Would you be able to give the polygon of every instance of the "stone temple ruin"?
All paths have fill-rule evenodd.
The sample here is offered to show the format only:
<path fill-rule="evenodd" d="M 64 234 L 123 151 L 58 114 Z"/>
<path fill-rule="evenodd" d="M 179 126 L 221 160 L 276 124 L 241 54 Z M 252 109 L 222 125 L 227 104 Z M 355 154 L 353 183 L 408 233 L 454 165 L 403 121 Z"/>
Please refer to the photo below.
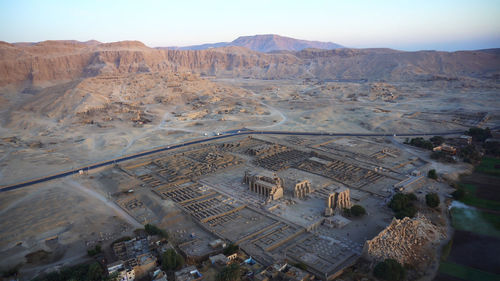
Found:
<path fill-rule="evenodd" d="M 350 191 L 348 188 L 344 188 L 330 194 L 327 199 L 327 206 L 325 210 L 325 216 L 331 216 L 333 215 L 335 210 L 342 210 L 345 208 L 349 208 L 351 207 L 350 196 Z"/>
<path fill-rule="evenodd" d="M 302 180 L 304 181 L 297 182 L 294 186 L 294 191 L 293 189 L 294 195 L 294 197 L 299 199 L 303 199 L 309 194 L 313 191 L 312 190 L 310 182 L 307 180 Z"/>
<path fill-rule="evenodd" d="M 161 199 L 171 201 L 180 214 L 189 216 L 193 222 L 194 236 L 179 235 L 183 240 L 179 248 L 187 260 L 200 261 L 215 253 L 209 242 L 216 239 L 234 243 L 262 265 L 267 266 L 284 261 L 306 264 L 308 272 L 323 280 L 331 280 L 335 278 L 356 261 L 362 253 L 365 241 L 380 231 L 379 225 L 386 225 L 391 214 L 378 214 L 383 220 L 378 221 L 376 227 L 360 223 L 353 223 L 342 215 L 342 209 L 351 207 L 351 200 L 361 205 L 378 202 L 390 195 L 384 189 L 402 180 L 407 172 L 373 172 L 374 168 L 383 165 L 379 163 L 370 164 L 372 160 L 359 162 L 309 146 L 312 151 L 289 146 L 253 137 L 239 137 L 235 140 L 180 148 L 119 164 L 117 168 L 126 175 L 137 179 L 136 183 L 148 188 Z M 119 198 L 120 205 L 128 212 L 142 216 L 148 204 L 127 193 Z M 372 244 L 370 253 L 384 250 Z M 144 221 L 154 220 L 151 209 Z M 372 159 L 369 152 L 364 159 Z M 400 163 L 408 158 L 400 156 Z M 142 195 L 151 193 L 144 190 Z"/>
<path fill-rule="evenodd" d="M 274 173 L 273 177 L 262 175 L 251 174 L 250 172 L 246 171 L 243 180 L 243 182 L 249 186 L 249 190 L 258 194 L 266 197 L 266 201 L 270 201 L 279 199 L 283 197 L 283 189 L 284 191 L 283 179 L 279 178 Z"/>

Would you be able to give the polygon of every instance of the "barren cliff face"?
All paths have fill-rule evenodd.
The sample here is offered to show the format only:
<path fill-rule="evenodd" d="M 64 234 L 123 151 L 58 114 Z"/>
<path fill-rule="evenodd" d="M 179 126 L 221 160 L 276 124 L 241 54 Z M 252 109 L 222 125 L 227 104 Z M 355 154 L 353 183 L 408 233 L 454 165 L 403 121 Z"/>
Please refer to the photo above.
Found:
<path fill-rule="evenodd" d="M 9 44 L 4 42 L 0 43 L 0 86 L 16 85 L 22 88 L 45 86 L 101 74 L 118 74 L 175 71 L 180 72 L 188 71 L 201 74 L 222 77 L 244 77 L 264 79 L 301 78 L 404 81 L 436 79 L 457 79 L 463 77 L 499 79 L 500 71 L 499 51 L 474 51 L 447 53 L 430 51 L 414 52 L 403 52 L 387 49 L 341 49 L 329 50 L 307 49 L 299 52 L 265 53 L 254 52 L 242 47 L 228 47 L 197 51 L 165 50 L 152 49 L 137 41 L 129 41 L 101 44 L 95 42 L 85 43 L 70 41 L 46 41 L 34 44 Z"/>
<path fill-rule="evenodd" d="M 0 44 L 0 86 L 5 86 L 11 84 L 26 86 L 45 86 L 65 82 L 79 78 L 96 76 L 100 74 L 117 74 L 172 71 L 179 72 L 191 71 L 211 75 L 240 76 L 267 77 L 276 77 L 280 75 L 292 75 L 295 71 L 287 71 L 286 66 L 297 64 L 298 59 L 290 55 L 270 55 L 257 53 L 238 47 L 230 47 L 216 50 L 194 51 L 158 50 L 149 48 L 138 42 L 122 42 L 89 46 L 81 44 L 66 44 L 56 45 L 43 42 L 29 46 L 17 46 L 5 43 Z"/>

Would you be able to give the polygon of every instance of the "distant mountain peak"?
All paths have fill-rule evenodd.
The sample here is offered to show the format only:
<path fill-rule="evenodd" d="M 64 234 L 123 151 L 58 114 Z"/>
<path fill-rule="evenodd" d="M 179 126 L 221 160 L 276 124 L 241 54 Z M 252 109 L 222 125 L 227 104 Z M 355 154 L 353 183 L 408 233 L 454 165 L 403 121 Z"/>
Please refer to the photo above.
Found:
<path fill-rule="evenodd" d="M 309 48 L 330 50 L 332 49 L 343 48 L 343 46 L 335 43 L 329 42 L 311 41 L 295 39 L 290 37 L 281 36 L 276 34 L 259 34 L 261 35 L 241 36 L 231 42 L 223 42 L 206 44 L 181 47 L 169 47 L 169 49 L 190 50 L 200 50 L 212 48 L 234 46 L 244 47 L 256 51 L 260 52 L 283 51 L 300 51 Z"/>
<path fill-rule="evenodd" d="M 259 38 L 272 39 L 285 38 L 294 39 L 289 37 L 283 36 L 282 36 L 275 34 L 255 34 L 257 35 L 240 36 L 232 42 L 244 39 L 253 38 Z M 297 38 L 296 40 L 298 40 Z"/>
<path fill-rule="evenodd" d="M 139 41 L 133 40 L 124 40 L 126 41 L 122 41 L 107 43 L 102 43 L 97 45 L 97 47 L 102 48 L 114 48 L 118 47 L 127 48 L 148 48 L 145 44 Z"/>

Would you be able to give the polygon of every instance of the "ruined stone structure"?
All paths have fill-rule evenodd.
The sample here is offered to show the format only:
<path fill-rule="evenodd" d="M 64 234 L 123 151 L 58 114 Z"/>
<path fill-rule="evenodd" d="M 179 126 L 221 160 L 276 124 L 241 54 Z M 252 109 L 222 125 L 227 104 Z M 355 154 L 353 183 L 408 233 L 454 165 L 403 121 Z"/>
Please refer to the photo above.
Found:
<path fill-rule="evenodd" d="M 300 199 L 304 199 L 308 194 L 312 192 L 312 190 L 310 182 L 308 180 L 304 180 L 295 184 L 294 189 L 294 197 Z"/>
<path fill-rule="evenodd" d="M 397 260 L 400 264 L 408 264 L 414 266 L 425 266 L 432 261 L 431 257 L 434 252 L 433 248 L 439 245 L 440 241 L 446 237 L 446 233 L 444 229 L 436 226 L 423 216 L 419 216 L 413 219 L 406 217 L 402 219 L 393 219 L 392 223 L 387 228 L 382 231 L 374 238 L 365 242 L 363 253 L 366 258 L 370 260 L 381 261 L 389 258 Z"/>
<path fill-rule="evenodd" d="M 325 210 L 325 216 L 329 216 L 333 215 L 335 209 L 340 210 L 341 210 L 345 208 L 349 208 L 351 207 L 350 196 L 350 191 L 348 188 L 344 188 L 336 191 L 330 194 L 327 199 L 327 206 Z"/>
<path fill-rule="evenodd" d="M 250 155 L 255 156 L 268 155 L 266 156 L 274 155 L 281 152 L 286 151 L 289 149 L 285 146 L 280 145 L 276 144 L 262 144 L 264 145 L 259 145 L 251 148 L 247 151 Z"/>
<path fill-rule="evenodd" d="M 350 191 L 348 188 L 344 188 L 334 192 L 334 193 L 330 194 L 328 199 L 327 200 L 327 206 L 330 208 L 335 209 L 340 208 L 338 209 L 349 208 L 351 207 L 350 196 Z"/>
<path fill-rule="evenodd" d="M 262 175 L 256 175 L 249 173 L 251 172 L 246 171 L 243 180 L 243 182 L 249 186 L 249 190 L 258 194 L 266 197 L 267 200 L 276 200 L 283 197 L 283 189 L 284 191 L 283 179 L 279 178 L 274 173 L 273 177 L 270 177 Z"/>
<path fill-rule="evenodd" d="M 177 223 L 188 216 L 208 234 L 201 233 L 196 237 L 178 245 L 178 249 L 188 263 L 200 262 L 220 253 L 219 243 L 210 243 L 215 238 L 235 243 L 265 267 L 282 261 L 282 256 L 292 263 L 304 263 L 316 279 L 331 280 L 335 278 L 356 261 L 361 250 L 359 244 L 354 246 L 349 240 L 332 243 L 336 236 L 336 229 L 340 229 L 352 222 L 336 211 L 333 216 L 317 219 L 317 208 L 304 209 L 310 204 L 297 199 L 272 201 L 283 197 L 303 199 L 310 197 L 326 202 L 331 215 L 336 209 L 350 207 L 350 190 L 340 189 L 338 184 L 329 185 L 330 180 L 317 178 L 314 174 L 331 178 L 340 177 L 353 182 L 373 180 L 370 176 L 362 177 L 362 172 L 368 173 L 368 169 L 318 154 L 275 145 L 266 141 L 238 136 L 238 140 L 227 143 L 203 144 L 191 149 L 185 147 L 132 161 L 128 161 L 117 166 L 126 174 L 141 180 L 155 194 L 174 203 L 178 211 L 170 212 L 165 219 L 169 225 Z M 156 219 L 147 204 L 131 193 L 119 197 L 116 202 L 126 210 L 143 221 Z M 263 168 L 240 170 L 244 175 L 241 179 L 252 192 L 239 193 L 239 198 L 218 190 L 217 185 L 231 192 L 241 189 L 242 185 L 234 186 L 234 171 L 227 171 L 216 176 L 204 177 L 228 168 L 249 162 Z M 355 192 L 352 197 L 358 201 L 369 195 L 369 192 Z M 140 260 L 133 259 L 127 264 L 138 265 L 141 261 L 145 266 L 149 260 L 145 257 Z M 278 171 L 292 166 L 296 170 L 283 172 L 279 176 L 271 171 Z M 289 222 L 291 215 L 299 215 L 303 217 L 295 223 Z M 285 278 L 297 277 L 304 279 L 291 271 Z M 184 240 L 183 234 L 188 229 L 179 229 L 180 238 Z M 297 210 L 288 209 L 287 205 L 299 205 Z M 284 218 L 282 210 L 291 211 Z M 127 254 L 126 248 L 116 254 Z M 361 186 L 356 184 L 347 184 L 342 186 Z M 303 166 L 304 161 L 312 165 Z"/>
<path fill-rule="evenodd" d="M 296 162 L 295 168 L 308 172 L 332 179 L 351 187 L 360 188 L 368 184 L 371 184 L 385 177 L 383 175 L 360 166 L 322 155 L 318 157 L 309 157 L 301 162 L 300 163 Z"/>

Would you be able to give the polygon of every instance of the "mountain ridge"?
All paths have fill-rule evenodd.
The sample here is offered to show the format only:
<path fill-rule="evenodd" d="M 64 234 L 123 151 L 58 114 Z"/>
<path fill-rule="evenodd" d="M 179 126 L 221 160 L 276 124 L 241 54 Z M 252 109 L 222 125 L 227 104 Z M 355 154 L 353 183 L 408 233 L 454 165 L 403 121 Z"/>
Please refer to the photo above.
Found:
<path fill-rule="evenodd" d="M 260 34 L 262 35 L 241 36 L 230 42 L 224 42 L 210 43 L 180 47 L 158 47 L 158 49 L 192 50 L 202 50 L 221 47 L 236 46 L 245 47 L 254 51 L 262 52 L 281 51 L 299 51 L 308 48 L 327 49 L 327 50 L 339 48 L 343 48 L 343 46 L 335 43 L 329 42 L 311 41 L 292 38 L 275 34 Z"/>
<path fill-rule="evenodd" d="M 410 81 L 435 79 L 444 80 L 455 80 L 461 78 L 498 79 L 500 75 L 500 49 L 449 52 L 431 51 L 408 52 L 389 49 L 359 49 L 343 48 L 328 50 L 310 48 L 299 51 L 280 51 L 265 53 L 250 50 L 244 47 L 229 46 L 203 50 L 166 50 L 151 48 L 138 41 L 126 41 L 88 44 L 63 41 L 46 41 L 26 46 L 0 42 L 0 87 L 11 85 L 15 87 L 44 87 L 81 78 L 97 76 L 102 74 L 111 75 L 152 72 L 190 72 L 202 75 L 229 78 L 284 79 L 293 79 L 310 78 L 331 80 L 402 81 Z"/>

